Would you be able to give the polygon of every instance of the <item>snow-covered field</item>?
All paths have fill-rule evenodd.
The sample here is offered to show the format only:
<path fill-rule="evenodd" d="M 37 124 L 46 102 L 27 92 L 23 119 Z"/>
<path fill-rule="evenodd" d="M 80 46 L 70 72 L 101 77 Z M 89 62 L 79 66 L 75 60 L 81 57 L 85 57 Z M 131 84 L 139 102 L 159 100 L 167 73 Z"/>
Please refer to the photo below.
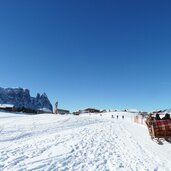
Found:
<path fill-rule="evenodd" d="M 143 170 L 156 171 L 158 170 L 163 171 L 171 170 L 171 144 L 165 141 L 164 140 L 163 145 L 159 145 L 150 139 L 147 128 L 143 125 L 138 125 L 133 122 L 133 114 L 129 113 L 106 113 L 101 115 L 92 115 L 84 114 L 80 116 L 71 116 L 73 115 L 63 116 L 50 114 L 36 115 L 12 114 L 0 112 L 0 170 L 7 171 L 37 170 L 48 171 L 54 170 L 57 171 L 113 171 L 118 170 L 129 171 L 145 171 Z M 124 120 L 120 117 L 116 120 L 116 114 L 125 116 Z M 114 118 L 110 117 L 114 114 Z"/>

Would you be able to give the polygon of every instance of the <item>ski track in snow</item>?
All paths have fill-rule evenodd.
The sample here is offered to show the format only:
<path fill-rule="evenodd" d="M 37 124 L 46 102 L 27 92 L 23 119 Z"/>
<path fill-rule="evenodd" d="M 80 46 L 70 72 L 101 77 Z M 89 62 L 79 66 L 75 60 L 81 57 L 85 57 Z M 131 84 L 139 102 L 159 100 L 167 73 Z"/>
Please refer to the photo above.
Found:
<path fill-rule="evenodd" d="M 103 116 L 72 116 L 38 115 L 34 116 L 23 116 L 9 117 L 4 121 L 4 117 L 0 118 L 0 126 L 1 130 L 0 141 L 0 170 L 7 171 L 37 170 L 44 171 L 52 171 L 50 170 L 59 171 L 111 171 L 120 170 L 126 171 L 142 171 L 146 170 L 161 171 L 171 171 L 171 158 L 166 158 L 167 151 L 171 150 L 171 144 L 167 143 L 161 146 L 151 141 L 146 128 L 135 124 L 129 120 L 118 120 Z M 156 155 L 162 152 L 162 147 L 164 151 L 164 155 Z M 139 129 L 139 135 L 136 133 Z"/>

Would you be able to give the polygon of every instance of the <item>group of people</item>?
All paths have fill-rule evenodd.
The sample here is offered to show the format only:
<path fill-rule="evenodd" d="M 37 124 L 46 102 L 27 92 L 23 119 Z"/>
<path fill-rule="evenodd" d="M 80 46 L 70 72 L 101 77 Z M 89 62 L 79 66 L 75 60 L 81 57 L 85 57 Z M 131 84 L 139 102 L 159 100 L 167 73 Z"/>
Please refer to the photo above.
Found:
<path fill-rule="evenodd" d="M 155 119 L 158 120 L 171 120 L 170 115 L 171 114 L 166 113 L 164 117 L 162 118 L 161 119 L 158 113 L 157 112 Z"/>
<path fill-rule="evenodd" d="M 153 121 L 158 120 L 171 120 L 170 115 L 171 114 L 166 113 L 164 117 L 162 118 L 159 117 L 161 116 L 157 113 L 155 117 L 154 116 L 153 118 L 151 113 L 147 118 L 146 121 L 145 121 L 148 126 L 149 127 L 150 127 Z"/>
<path fill-rule="evenodd" d="M 117 114 L 116 118 L 118 119 L 119 117 Z M 122 119 L 124 119 L 124 115 L 122 115 Z M 114 118 L 114 115 L 112 115 L 112 118 Z"/>

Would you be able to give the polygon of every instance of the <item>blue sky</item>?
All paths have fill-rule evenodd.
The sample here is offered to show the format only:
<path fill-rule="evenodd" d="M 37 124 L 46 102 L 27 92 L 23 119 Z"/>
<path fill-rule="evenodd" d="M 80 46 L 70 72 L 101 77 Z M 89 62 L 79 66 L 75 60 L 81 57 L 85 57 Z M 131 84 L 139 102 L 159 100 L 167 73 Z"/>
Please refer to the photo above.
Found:
<path fill-rule="evenodd" d="M 42 93 L 46 92 L 52 103 L 57 99 L 61 108 L 70 109 L 71 111 L 88 107 L 120 109 L 129 108 L 137 108 L 143 110 L 152 110 L 158 108 L 171 108 L 171 79 L 170 75 L 171 71 L 171 16 L 171 1 L 133 0 L 111 0 L 104 1 L 88 0 L 84 1 L 76 0 L 49 0 L 32 0 L 26 1 L 0 0 L 0 69 L 1 87 L 22 87 L 29 88 L 33 97 L 38 92 Z"/>

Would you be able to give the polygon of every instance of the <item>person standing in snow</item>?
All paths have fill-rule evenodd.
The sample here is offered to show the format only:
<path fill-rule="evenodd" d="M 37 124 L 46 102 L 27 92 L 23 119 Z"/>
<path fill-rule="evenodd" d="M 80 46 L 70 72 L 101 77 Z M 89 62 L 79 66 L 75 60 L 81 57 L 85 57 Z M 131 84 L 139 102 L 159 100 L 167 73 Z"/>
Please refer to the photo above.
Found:
<path fill-rule="evenodd" d="M 117 114 L 117 118 L 118 120 L 118 116 Z"/>
<path fill-rule="evenodd" d="M 157 112 L 155 119 L 157 120 L 161 120 L 161 119 L 158 113 Z"/>
<path fill-rule="evenodd" d="M 164 117 L 163 116 L 162 120 L 170 120 L 171 118 L 170 119 L 170 114 L 166 113 Z"/>
<path fill-rule="evenodd" d="M 124 119 L 124 115 L 122 115 L 122 119 Z"/>

